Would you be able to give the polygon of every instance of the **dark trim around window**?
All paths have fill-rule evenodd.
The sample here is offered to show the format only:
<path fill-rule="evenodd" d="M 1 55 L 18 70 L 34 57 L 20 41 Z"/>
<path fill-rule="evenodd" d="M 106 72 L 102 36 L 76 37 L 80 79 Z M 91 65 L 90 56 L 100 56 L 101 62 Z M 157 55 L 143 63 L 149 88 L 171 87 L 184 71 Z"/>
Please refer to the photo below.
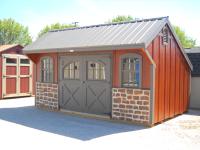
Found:
<path fill-rule="evenodd" d="M 42 57 L 40 60 L 40 73 L 41 71 L 40 76 L 40 81 L 43 82 L 49 83 L 53 83 L 53 75 L 54 77 L 53 72 L 53 61 L 52 57 L 46 56 L 48 57 Z"/>
<path fill-rule="evenodd" d="M 134 53 L 129 53 L 121 56 L 120 63 L 120 67 L 119 71 L 120 75 L 120 81 L 121 87 L 130 88 L 141 88 L 142 82 L 142 56 L 138 54 Z M 129 61 L 127 65 L 128 65 L 129 69 L 125 69 L 125 60 L 128 61 Z M 135 68 L 138 67 L 139 66 L 139 68 Z M 134 63 L 135 61 L 135 65 Z M 138 66 L 136 66 L 137 64 Z M 131 68 L 132 66 L 132 70 Z"/>

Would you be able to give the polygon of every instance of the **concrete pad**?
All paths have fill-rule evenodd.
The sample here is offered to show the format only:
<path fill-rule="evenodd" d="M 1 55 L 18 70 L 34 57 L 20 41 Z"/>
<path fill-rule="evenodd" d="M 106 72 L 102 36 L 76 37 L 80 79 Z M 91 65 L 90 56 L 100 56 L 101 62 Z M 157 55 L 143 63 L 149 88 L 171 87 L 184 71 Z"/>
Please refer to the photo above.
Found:
<path fill-rule="evenodd" d="M 182 115 L 154 127 L 150 128 L 146 128 L 141 126 L 113 123 L 108 121 L 104 121 L 93 119 L 83 118 L 76 116 L 72 116 L 57 112 L 50 112 L 38 109 L 34 107 L 34 97 L 25 97 L 27 98 L 22 98 L 6 100 L 0 100 L 0 148 L 5 149 L 65 149 L 71 148 L 76 149 L 100 149 L 104 148 L 119 149 L 142 149 L 154 150 L 158 149 L 167 150 L 186 150 L 190 149 L 195 150 L 199 150 L 200 144 L 200 111 L 194 111 L 192 110 L 187 114 Z"/>

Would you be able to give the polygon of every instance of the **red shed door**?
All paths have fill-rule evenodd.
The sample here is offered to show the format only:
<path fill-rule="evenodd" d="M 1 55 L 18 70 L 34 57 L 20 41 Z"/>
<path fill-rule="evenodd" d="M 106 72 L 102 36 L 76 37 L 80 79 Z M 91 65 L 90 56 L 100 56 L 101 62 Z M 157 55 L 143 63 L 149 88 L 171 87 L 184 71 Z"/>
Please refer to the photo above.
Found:
<path fill-rule="evenodd" d="M 31 62 L 26 56 L 13 54 L 4 54 L 3 57 L 2 76 L 3 83 L 2 86 L 2 96 L 3 98 L 10 97 L 27 96 L 30 96 L 32 93 L 32 64 Z"/>

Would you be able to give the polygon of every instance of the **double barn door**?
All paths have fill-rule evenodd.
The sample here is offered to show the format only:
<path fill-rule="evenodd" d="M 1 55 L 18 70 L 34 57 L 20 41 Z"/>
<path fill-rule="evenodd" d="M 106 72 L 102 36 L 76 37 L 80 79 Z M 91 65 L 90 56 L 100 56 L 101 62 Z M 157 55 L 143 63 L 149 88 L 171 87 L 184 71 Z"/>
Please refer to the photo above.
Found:
<path fill-rule="evenodd" d="M 10 54 L 3 54 L 2 56 L 3 60 L 2 67 L 2 98 L 13 97 L 24 96 L 28 96 L 32 95 L 32 64 L 30 60 L 25 56 L 24 55 Z"/>
<path fill-rule="evenodd" d="M 109 56 L 60 56 L 60 80 L 59 84 L 60 86 L 59 93 L 60 105 L 61 109 L 64 109 L 74 111 L 89 113 L 105 115 L 111 113 L 111 71 L 110 61 L 111 61 Z"/>

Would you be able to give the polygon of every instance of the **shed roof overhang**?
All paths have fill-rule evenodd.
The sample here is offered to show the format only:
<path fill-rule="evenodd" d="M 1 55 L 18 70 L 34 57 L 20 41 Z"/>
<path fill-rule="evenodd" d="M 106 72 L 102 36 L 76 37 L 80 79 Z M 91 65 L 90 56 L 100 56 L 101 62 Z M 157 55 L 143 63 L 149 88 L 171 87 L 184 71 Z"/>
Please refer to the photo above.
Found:
<path fill-rule="evenodd" d="M 99 51 L 120 50 L 138 49 L 139 49 L 143 50 L 147 57 L 151 63 L 152 64 L 153 64 L 155 68 L 156 66 L 156 65 L 154 61 L 146 48 L 144 43 L 140 43 L 142 44 L 133 44 L 117 45 L 112 45 L 100 46 L 84 47 L 76 47 L 60 48 L 44 49 L 38 49 L 34 50 L 24 51 L 24 54 L 33 54 L 46 53 L 69 52 L 84 52 Z"/>
<path fill-rule="evenodd" d="M 145 44 L 143 43 L 139 44 L 131 44 L 115 45 L 101 45 L 93 46 L 77 47 L 70 47 L 62 48 L 64 47 L 58 48 L 54 47 L 56 48 L 44 49 L 38 49 L 30 50 L 26 51 L 28 50 L 23 51 L 25 55 L 26 54 L 41 53 L 45 53 L 62 52 L 72 52 L 70 51 L 77 52 L 81 52 L 96 51 L 113 50 L 131 49 L 142 48 L 146 47 L 145 46 Z"/>

